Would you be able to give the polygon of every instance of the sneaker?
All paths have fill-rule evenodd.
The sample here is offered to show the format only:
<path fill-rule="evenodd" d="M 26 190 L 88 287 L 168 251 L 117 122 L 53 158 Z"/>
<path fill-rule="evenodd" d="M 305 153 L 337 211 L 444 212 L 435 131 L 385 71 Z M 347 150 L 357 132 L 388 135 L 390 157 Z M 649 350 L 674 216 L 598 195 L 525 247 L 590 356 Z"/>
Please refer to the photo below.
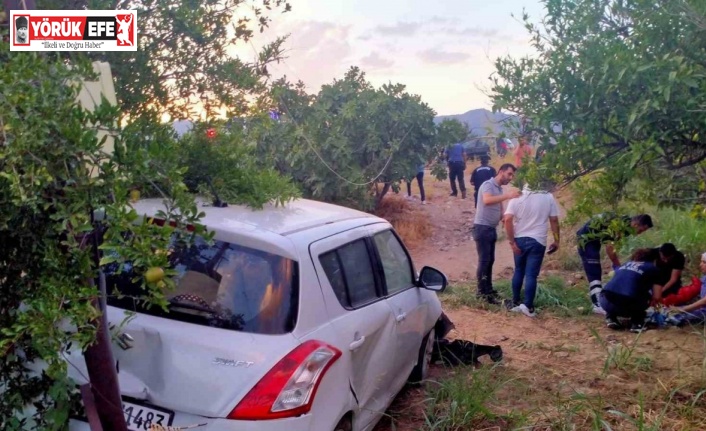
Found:
<path fill-rule="evenodd" d="M 457 193 L 453 193 L 453 191 L 450 195 L 450 197 L 457 197 Z"/>
<path fill-rule="evenodd" d="M 608 328 L 615 330 L 623 329 L 622 328 L 622 326 L 618 320 L 612 317 L 607 317 L 605 321 Z"/>
<path fill-rule="evenodd" d="M 421 201 L 421 205 L 427 205 L 426 201 Z"/>
<path fill-rule="evenodd" d="M 466 199 L 467 195 L 466 191 L 464 191 L 466 190 L 462 191 L 462 199 Z"/>
<path fill-rule="evenodd" d="M 407 200 L 413 200 L 413 197 L 409 195 L 404 198 Z"/>
<path fill-rule="evenodd" d="M 630 332 L 634 333 L 638 333 L 638 334 L 646 330 L 646 327 L 642 324 L 632 324 L 630 328 Z"/>
<path fill-rule="evenodd" d="M 605 315 L 607 314 L 603 308 L 599 305 L 594 305 L 592 310 L 594 314 Z"/>
<path fill-rule="evenodd" d="M 534 310 L 530 310 L 525 304 L 521 304 L 518 306 L 514 307 L 509 311 L 514 312 L 518 312 L 523 314 L 529 317 L 536 317 L 536 312 L 535 314 Z"/>

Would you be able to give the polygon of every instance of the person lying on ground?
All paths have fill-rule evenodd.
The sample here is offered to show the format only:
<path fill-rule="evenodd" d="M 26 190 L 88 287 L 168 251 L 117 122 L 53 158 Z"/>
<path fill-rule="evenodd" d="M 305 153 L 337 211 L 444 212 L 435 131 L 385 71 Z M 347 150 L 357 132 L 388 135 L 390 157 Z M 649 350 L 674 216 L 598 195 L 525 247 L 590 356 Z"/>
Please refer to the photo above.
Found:
<path fill-rule="evenodd" d="M 616 269 L 613 277 L 600 292 L 599 299 L 600 306 L 606 313 L 606 323 L 608 327 L 615 330 L 622 329 L 622 324 L 618 321 L 618 317 L 629 317 L 631 323 L 630 332 L 640 333 L 644 328 L 646 313 L 657 287 L 653 282 L 658 270 L 651 259 L 655 257 L 650 248 L 644 248 L 634 251 L 630 261 Z"/>
<path fill-rule="evenodd" d="M 691 324 L 700 324 L 706 322 L 706 253 L 702 253 L 699 267 L 703 277 L 700 279 L 701 287 L 699 295 L 699 299 L 691 304 L 674 308 L 679 313 L 668 318 L 668 322 L 677 326 L 682 326 L 688 323 Z"/>
<path fill-rule="evenodd" d="M 593 306 L 593 312 L 599 314 L 606 314 L 601 307 L 598 300 L 602 287 L 601 246 L 605 244 L 606 253 L 610 259 L 614 270 L 620 267 L 620 261 L 614 249 L 613 242 L 631 234 L 640 234 L 653 227 L 652 218 L 646 214 L 637 215 L 632 217 L 624 216 L 620 217 L 610 213 L 596 215 L 590 219 L 577 232 L 578 253 L 581 259 L 588 282 L 589 293 Z"/>

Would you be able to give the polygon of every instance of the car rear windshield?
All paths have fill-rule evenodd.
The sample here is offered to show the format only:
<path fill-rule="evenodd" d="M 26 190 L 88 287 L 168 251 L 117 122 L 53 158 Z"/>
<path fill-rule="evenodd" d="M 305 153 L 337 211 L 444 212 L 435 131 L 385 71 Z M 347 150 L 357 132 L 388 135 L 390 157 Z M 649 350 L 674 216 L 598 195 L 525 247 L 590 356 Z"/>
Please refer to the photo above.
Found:
<path fill-rule="evenodd" d="M 221 241 L 207 242 L 199 237 L 190 248 L 172 248 L 169 256 L 171 265 L 177 272 L 175 289 L 166 293 L 169 303 L 168 311 L 156 306 L 147 307 L 137 298 L 144 293 L 139 284 L 139 275 L 134 273 L 129 262 L 120 267 L 117 263 L 108 265 L 105 269 L 110 305 L 129 310 L 187 322 L 259 334 L 279 334 L 291 332 L 296 324 L 298 304 L 297 264 L 293 260 L 263 251 Z"/>

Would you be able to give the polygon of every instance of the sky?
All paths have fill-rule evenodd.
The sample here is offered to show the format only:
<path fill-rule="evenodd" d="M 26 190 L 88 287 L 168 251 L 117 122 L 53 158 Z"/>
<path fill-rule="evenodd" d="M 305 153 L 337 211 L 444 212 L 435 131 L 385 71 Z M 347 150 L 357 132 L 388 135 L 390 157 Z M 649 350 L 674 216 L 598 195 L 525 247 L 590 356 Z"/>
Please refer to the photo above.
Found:
<path fill-rule="evenodd" d="M 274 14 L 269 28 L 255 39 L 251 49 L 257 49 L 274 37 L 289 35 L 285 48 L 287 59 L 269 69 L 275 77 L 286 75 L 290 81 L 304 81 L 309 92 L 316 93 L 322 85 L 342 77 L 351 66 L 359 66 L 374 85 L 379 86 L 388 82 L 405 84 L 409 92 L 417 94 L 440 115 L 460 114 L 475 108 L 491 109 L 491 102 L 485 94 L 489 87 L 489 77 L 494 70 L 493 61 L 500 56 L 521 56 L 532 53 L 528 34 L 520 19 L 525 9 L 535 23 L 540 20 L 544 11 L 540 0 L 290 0 L 292 12 Z"/>

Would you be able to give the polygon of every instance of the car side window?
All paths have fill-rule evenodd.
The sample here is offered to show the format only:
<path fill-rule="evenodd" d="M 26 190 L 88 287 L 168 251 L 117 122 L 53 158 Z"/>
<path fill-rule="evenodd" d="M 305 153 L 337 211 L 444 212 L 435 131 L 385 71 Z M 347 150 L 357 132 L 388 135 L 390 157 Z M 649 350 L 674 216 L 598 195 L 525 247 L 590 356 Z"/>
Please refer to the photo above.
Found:
<path fill-rule="evenodd" d="M 414 286 L 414 276 L 411 262 L 404 248 L 397 237 L 390 229 L 379 233 L 374 236 L 374 241 L 377 248 L 384 271 L 386 285 L 388 294 L 394 294 Z"/>
<path fill-rule="evenodd" d="M 345 245 L 337 249 L 321 255 L 320 262 L 339 302 L 346 308 L 355 308 L 373 301 L 378 297 L 373 267 L 365 240 L 361 239 Z"/>

